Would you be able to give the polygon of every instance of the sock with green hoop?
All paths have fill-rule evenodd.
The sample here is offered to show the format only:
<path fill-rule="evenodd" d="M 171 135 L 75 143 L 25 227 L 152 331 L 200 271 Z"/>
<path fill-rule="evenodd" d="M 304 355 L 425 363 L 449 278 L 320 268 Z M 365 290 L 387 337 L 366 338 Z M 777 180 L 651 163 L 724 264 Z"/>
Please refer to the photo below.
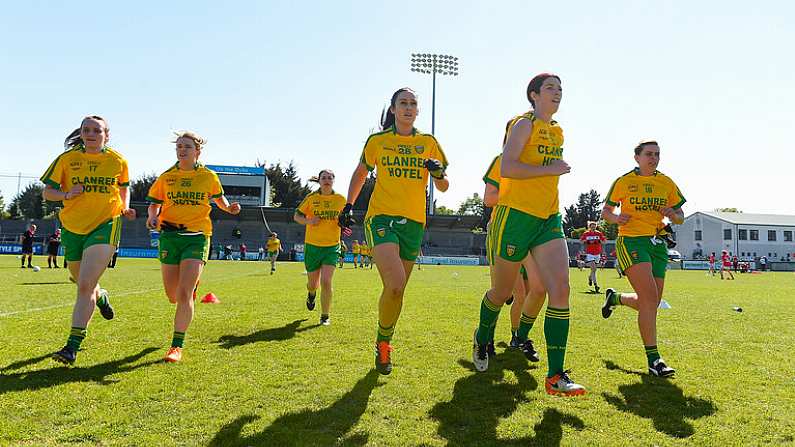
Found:
<path fill-rule="evenodd" d="M 661 358 L 656 345 L 651 346 L 644 346 L 647 359 L 648 366 L 651 367 L 655 361 Z"/>
<path fill-rule="evenodd" d="M 76 352 L 78 351 L 82 342 L 87 334 L 87 329 L 78 327 L 72 327 L 67 341 L 66 346 Z"/>
<path fill-rule="evenodd" d="M 570 312 L 568 308 L 559 309 L 548 306 L 545 313 L 544 332 L 547 346 L 548 368 L 548 372 L 547 377 L 551 377 L 558 373 L 564 371 L 564 365 L 569 327 Z"/>
<path fill-rule="evenodd" d="M 614 292 L 610 297 L 610 305 L 619 306 L 617 305 L 622 305 L 621 301 L 621 293 L 619 292 Z"/>
<path fill-rule="evenodd" d="M 171 347 L 175 347 L 182 348 L 184 343 L 185 334 L 187 333 L 183 332 L 174 331 L 172 339 Z"/>
<path fill-rule="evenodd" d="M 501 308 L 501 306 L 493 303 L 488 299 L 488 295 L 485 294 L 481 303 L 480 318 L 479 326 L 477 332 L 476 339 L 479 344 L 486 344 L 494 339 L 494 333 Z"/>
<path fill-rule="evenodd" d="M 378 327 L 376 343 L 383 341 L 390 343 L 395 329 L 395 325 L 387 327 L 383 326 L 379 321 Z"/>
<path fill-rule="evenodd" d="M 107 303 L 107 296 L 104 294 L 99 294 L 99 295 L 96 301 L 96 305 L 99 306 L 105 306 Z"/>
<path fill-rule="evenodd" d="M 538 316 L 530 316 L 522 312 L 520 319 L 520 323 L 517 332 L 517 337 L 522 343 L 528 339 L 530 330 L 531 330 Z"/>

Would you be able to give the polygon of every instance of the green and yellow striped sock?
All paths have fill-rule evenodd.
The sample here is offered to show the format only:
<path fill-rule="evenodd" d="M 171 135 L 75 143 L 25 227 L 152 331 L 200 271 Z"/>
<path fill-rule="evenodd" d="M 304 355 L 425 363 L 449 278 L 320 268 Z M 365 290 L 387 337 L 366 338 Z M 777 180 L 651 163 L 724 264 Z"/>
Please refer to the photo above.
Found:
<path fill-rule="evenodd" d="M 87 335 L 87 329 L 78 327 L 72 327 L 66 345 L 68 347 L 74 351 L 78 351 L 82 342 Z"/>
<path fill-rule="evenodd" d="M 395 325 L 387 327 L 383 326 L 379 321 L 378 326 L 377 337 L 376 342 L 387 341 L 385 342 L 390 343 L 395 329 Z"/>
<path fill-rule="evenodd" d="M 480 318 L 479 326 L 477 332 L 476 339 L 479 344 L 485 344 L 492 340 L 493 340 L 494 332 L 502 305 L 497 305 L 491 302 L 486 294 L 483 298 L 481 305 Z"/>
<path fill-rule="evenodd" d="M 174 331 L 171 346 L 173 347 L 177 347 L 182 348 L 184 343 L 185 336 L 186 332 L 182 332 Z"/>
<path fill-rule="evenodd" d="M 519 327 L 517 331 L 517 337 L 522 343 L 528 339 L 530 330 L 531 330 L 538 316 L 530 316 L 522 313 L 520 318 L 520 322 Z"/>
<path fill-rule="evenodd" d="M 651 367 L 655 361 L 661 358 L 656 345 L 651 346 L 644 346 L 645 350 L 645 353 L 647 357 L 648 366 Z"/>
<path fill-rule="evenodd" d="M 564 365 L 568 334 L 569 330 L 570 312 L 568 308 L 559 309 L 548 306 L 545 313 L 544 332 L 547 346 L 548 368 L 548 372 L 547 377 L 551 377 L 558 373 L 564 371 Z"/>

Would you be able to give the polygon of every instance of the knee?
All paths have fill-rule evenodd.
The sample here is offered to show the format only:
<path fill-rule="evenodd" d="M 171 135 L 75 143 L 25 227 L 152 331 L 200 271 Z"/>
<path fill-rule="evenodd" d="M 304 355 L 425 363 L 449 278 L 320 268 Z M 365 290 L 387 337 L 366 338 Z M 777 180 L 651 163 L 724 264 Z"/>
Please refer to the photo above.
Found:
<path fill-rule="evenodd" d="M 537 285 L 531 285 L 529 289 L 528 295 L 533 298 L 543 298 L 546 293 L 546 291 L 543 286 Z"/>
<path fill-rule="evenodd" d="M 97 293 L 96 283 L 90 283 L 84 280 L 78 279 L 77 285 L 78 287 L 78 297 L 90 297 L 91 301 L 96 301 L 96 291 Z"/>
<path fill-rule="evenodd" d="M 193 288 L 183 287 L 178 287 L 175 295 L 175 302 L 186 303 L 192 302 L 192 298 Z M 169 297 L 170 301 L 173 298 Z"/>
<path fill-rule="evenodd" d="M 401 285 L 391 285 L 385 287 L 386 295 L 393 299 L 402 299 L 405 289 L 405 285 L 399 284 Z"/>

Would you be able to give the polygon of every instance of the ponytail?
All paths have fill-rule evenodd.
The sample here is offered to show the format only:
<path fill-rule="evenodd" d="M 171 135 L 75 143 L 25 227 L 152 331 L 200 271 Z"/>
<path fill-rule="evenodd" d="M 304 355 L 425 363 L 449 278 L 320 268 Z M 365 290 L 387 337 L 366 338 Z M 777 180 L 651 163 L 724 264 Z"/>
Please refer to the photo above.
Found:
<path fill-rule="evenodd" d="M 394 92 L 391 98 L 390 102 L 390 106 L 383 109 L 381 114 L 380 125 L 382 130 L 385 130 L 395 125 L 395 116 L 391 109 L 395 107 L 397 98 L 400 93 L 405 92 L 410 92 L 416 96 L 416 93 L 411 89 L 407 87 L 403 87 Z"/>
<path fill-rule="evenodd" d="M 81 126 L 74 130 L 68 135 L 64 141 L 64 145 L 65 151 L 73 147 L 84 144 L 82 139 L 81 134 L 82 123 L 86 120 L 93 120 L 98 121 L 102 123 L 105 130 L 106 135 L 110 134 L 109 133 L 109 128 L 106 120 L 99 116 L 95 115 L 91 115 L 83 118 L 81 122 Z"/>
<path fill-rule="evenodd" d="M 332 177 L 336 177 L 333 171 L 329 169 L 322 169 L 318 174 L 318 175 L 310 177 L 308 180 L 308 182 L 318 183 L 319 185 L 320 181 L 320 177 L 325 173 L 331 175 Z"/>

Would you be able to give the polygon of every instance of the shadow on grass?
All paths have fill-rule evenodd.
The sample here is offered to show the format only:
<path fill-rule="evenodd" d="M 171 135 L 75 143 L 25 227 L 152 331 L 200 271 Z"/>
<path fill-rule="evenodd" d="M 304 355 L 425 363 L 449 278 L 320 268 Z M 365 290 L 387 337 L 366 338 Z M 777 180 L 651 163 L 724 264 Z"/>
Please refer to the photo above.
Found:
<path fill-rule="evenodd" d="M 618 386 L 618 390 L 624 395 L 622 397 L 603 392 L 604 399 L 619 410 L 645 418 L 651 419 L 656 430 L 676 438 L 686 438 L 692 436 L 695 432 L 693 426 L 688 420 L 693 420 L 717 413 L 717 408 L 713 402 L 699 398 L 685 397 L 682 390 L 669 379 L 654 377 L 644 373 L 625 369 L 611 361 L 607 360 L 604 366 L 609 370 L 615 370 L 640 377 L 642 381 L 638 383 Z"/>
<path fill-rule="evenodd" d="M 0 369 L 0 371 L 11 371 L 23 368 L 40 362 L 51 357 L 51 352 L 43 355 L 36 357 L 15 362 L 5 367 Z"/>
<path fill-rule="evenodd" d="M 272 341 L 284 341 L 295 337 L 298 333 L 319 327 L 320 324 L 311 325 L 299 329 L 300 324 L 308 320 L 307 319 L 296 320 L 282 327 L 272 328 L 261 330 L 248 335 L 241 336 L 231 335 L 225 335 L 219 338 L 217 342 L 222 348 L 229 349 L 239 346 L 254 343 Z"/>
<path fill-rule="evenodd" d="M 52 285 L 66 284 L 70 284 L 70 282 L 68 281 L 62 281 L 58 282 L 27 282 L 19 283 L 19 285 L 28 286 Z"/>
<path fill-rule="evenodd" d="M 282 446 L 305 445 L 341 445 L 360 446 L 368 444 L 368 435 L 358 433 L 341 440 L 359 420 L 365 411 L 371 394 L 375 387 L 382 385 L 378 383 L 378 372 L 371 370 L 337 401 L 325 408 L 318 410 L 305 410 L 281 416 L 260 433 L 241 437 L 242 429 L 248 424 L 260 418 L 255 415 L 244 415 L 223 426 L 209 443 L 210 447 L 243 446 Z"/>
<path fill-rule="evenodd" d="M 30 372 L 0 375 L 0 394 L 23 391 L 33 391 L 74 382 L 94 382 L 99 384 L 106 385 L 118 382 L 118 380 L 107 380 L 107 376 L 131 371 L 158 363 L 160 360 L 133 365 L 129 365 L 157 349 L 151 346 L 138 353 L 118 360 L 103 363 L 88 367 L 81 367 L 71 368 L 65 366 Z M 36 358 L 27 361 L 19 362 L 8 367 L 14 366 L 16 368 L 23 367 L 25 362 L 33 363 L 42 359 Z"/>
<path fill-rule="evenodd" d="M 448 402 L 437 403 L 428 414 L 439 423 L 438 434 L 447 440 L 450 445 L 494 446 L 559 445 L 563 436 L 563 425 L 569 425 L 580 431 L 586 426 L 580 418 L 562 413 L 555 409 L 547 409 L 544 413 L 542 419 L 534 428 L 535 436 L 516 439 L 497 439 L 497 427 L 500 420 L 513 414 L 521 403 L 529 402 L 526 393 L 538 389 L 538 382 L 529 374 L 527 362 L 518 351 L 499 353 L 490 363 L 490 369 L 484 373 L 474 373 L 457 381 L 454 386 L 452 399 Z M 516 383 L 505 381 L 505 371 L 513 371 L 516 376 Z M 459 359 L 459 364 L 466 368 L 474 371 L 473 363 Z"/>

